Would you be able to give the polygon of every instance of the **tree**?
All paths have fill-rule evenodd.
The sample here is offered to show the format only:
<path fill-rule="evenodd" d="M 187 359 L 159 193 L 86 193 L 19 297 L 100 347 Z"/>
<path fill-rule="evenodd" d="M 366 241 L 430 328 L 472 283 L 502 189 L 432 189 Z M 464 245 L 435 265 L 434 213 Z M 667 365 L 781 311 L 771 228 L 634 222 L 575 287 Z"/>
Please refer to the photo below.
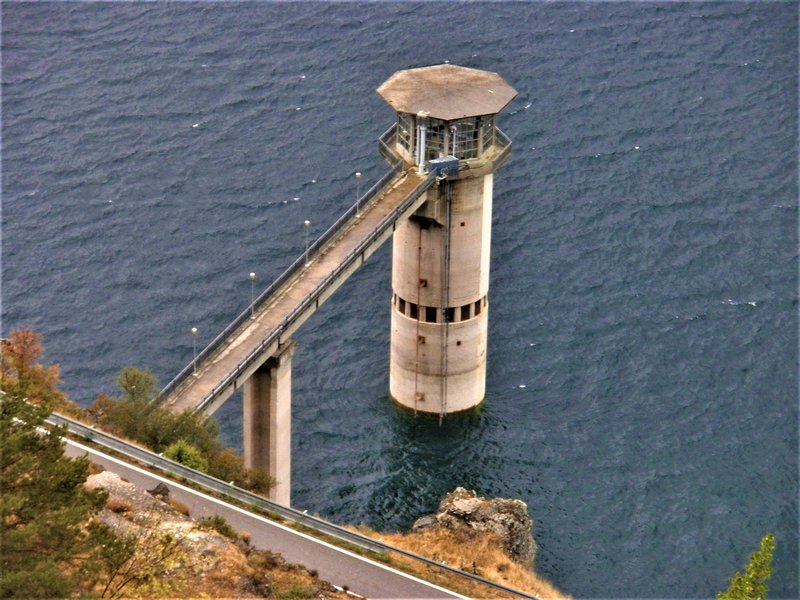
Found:
<path fill-rule="evenodd" d="M 208 462 L 202 455 L 198 449 L 187 442 L 181 439 L 168 446 L 164 452 L 165 457 L 178 462 L 190 468 L 200 471 L 204 473 L 208 472 Z"/>
<path fill-rule="evenodd" d="M 64 407 L 66 403 L 65 395 L 57 388 L 59 381 L 59 369 L 57 365 L 45 366 L 36 362 L 43 353 L 42 339 L 40 335 L 30 329 L 20 328 L 12 331 L 10 337 L 0 346 L 0 389 L 46 407 L 51 410 Z"/>
<path fill-rule="evenodd" d="M 775 543 L 773 534 L 768 533 L 761 540 L 759 549 L 751 554 L 744 573 L 737 572 L 731 579 L 729 590 L 717 594 L 717 600 L 764 600 L 768 590 L 766 583 L 771 575 L 771 566 Z"/>
<path fill-rule="evenodd" d="M 131 402 L 140 402 L 149 403 L 154 399 L 158 392 L 157 381 L 155 377 L 149 370 L 129 366 L 124 368 L 116 378 L 116 382 L 123 391 L 125 399 Z"/>
<path fill-rule="evenodd" d="M 102 394 L 88 412 L 100 412 L 103 416 L 102 423 L 111 425 L 124 436 L 147 443 L 145 438 L 147 429 L 150 425 L 152 413 L 158 410 L 158 405 L 153 401 L 157 391 L 157 385 L 155 377 L 148 371 L 129 366 L 124 368 L 115 380 L 123 392 L 123 397 L 110 402 Z M 164 450 L 160 447 L 158 451 Z"/>
<path fill-rule="evenodd" d="M 70 594 L 75 586 L 82 564 L 96 546 L 102 528 L 85 526 L 90 517 L 102 508 L 106 499 L 105 491 L 88 491 L 83 487 L 89 466 L 87 458 L 72 459 L 64 456 L 62 439 L 64 428 L 41 429 L 50 411 L 26 401 L 18 391 L 0 394 L 0 534 L 3 549 L 0 553 L 0 597 L 62 597 Z"/>
<path fill-rule="evenodd" d="M 152 517 L 136 520 L 136 533 L 110 539 L 102 545 L 96 561 L 98 566 L 95 578 L 92 582 L 93 588 L 98 590 L 103 598 L 119 598 L 130 592 L 139 597 L 172 597 L 183 584 L 184 576 L 188 573 L 187 554 L 183 546 L 187 537 L 185 533 L 172 533 L 163 531 Z"/>

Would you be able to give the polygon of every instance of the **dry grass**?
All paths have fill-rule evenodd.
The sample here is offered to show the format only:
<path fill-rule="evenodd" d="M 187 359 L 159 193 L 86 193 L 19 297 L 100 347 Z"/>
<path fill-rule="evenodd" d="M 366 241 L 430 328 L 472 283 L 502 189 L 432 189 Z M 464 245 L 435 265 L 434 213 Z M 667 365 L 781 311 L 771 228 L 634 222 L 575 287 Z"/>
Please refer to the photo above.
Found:
<path fill-rule="evenodd" d="M 278 599 L 296 599 L 317 598 L 321 593 L 327 598 L 346 598 L 348 595 L 325 590 L 318 578 L 314 577 L 303 568 L 295 568 L 287 564 L 280 568 L 272 570 L 269 574 L 271 581 L 271 596 Z"/>
<path fill-rule="evenodd" d="M 167 500 L 168 504 L 179 513 L 185 516 L 190 516 L 190 511 L 189 507 L 185 504 L 173 498 L 169 497 Z"/>
<path fill-rule="evenodd" d="M 431 528 L 418 533 L 378 533 L 361 528 L 361 532 L 372 537 L 381 539 L 386 543 L 446 564 L 512 588 L 547 599 L 568 600 L 570 596 L 559 591 L 553 585 L 530 570 L 512 561 L 502 549 L 502 543 L 499 537 L 490 533 L 464 533 L 442 528 Z M 491 591 L 485 586 L 476 583 L 476 587 L 465 590 L 473 597 L 501 597 L 496 590 Z M 419 568 L 417 563 L 397 555 L 395 560 Z M 438 579 L 447 588 L 444 572 L 440 571 Z M 458 589 L 463 589 L 463 585 L 459 585 Z"/>
<path fill-rule="evenodd" d="M 349 599 L 346 593 L 338 592 L 327 582 L 320 580 L 316 571 L 310 571 L 302 566 L 286 563 L 280 555 L 272 552 L 261 550 L 251 550 L 248 555 L 247 560 L 250 570 L 251 590 L 263 592 L 268 592 L 268 598 L 288 600 L 293 599 L 320 598 L 342 600 Z"/>
<path fill-rule="evenodd" d="M 106 508 L 111 511 L 118 514 L 124 514 L 128 513 L 132 510 L 132 506 L 130 502 L 117 498 L 112 497 L 108 499 L 106 504 Z"/>

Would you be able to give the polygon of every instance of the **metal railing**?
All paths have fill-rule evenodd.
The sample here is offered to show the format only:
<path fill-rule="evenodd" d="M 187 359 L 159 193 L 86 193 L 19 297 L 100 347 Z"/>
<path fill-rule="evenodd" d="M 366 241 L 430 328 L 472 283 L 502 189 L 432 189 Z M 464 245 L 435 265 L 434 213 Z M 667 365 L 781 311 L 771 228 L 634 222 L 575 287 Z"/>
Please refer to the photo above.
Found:
<path fill-rule="evenodd" d="M 140 463 L 159 470 L 165 473 L 181 477 L 200 487 L 222 494 L 247 506 L 254 507 L 267 512 L 268 516 L 277 515 L 283 519 L 294 522 L 376 553 L 394 552 L 429 566 L 445 570 L 456 575 L 517 596 L 534 600 L 541 600 L 538 596 L 530 595 L 479 576 L 390 545 L 344 528 L 323 519 L 271 501 L 258 495 L 163 457 L 155 453 L 115 437 L 65 416 L 53 412 L 45 421 L 51 425 L 57 426 L 65 425 L 70 433 L 117 452 Z"/>
<path fill-rule="evenodd" d="M 497 156 L 493 157 L 492 161 L 496 168 L 505 162 L 508 158 L 511 152 L 512 147 L 512 143 L 509 137 L 501 130 L 497 127 L 495 127 L 495 144 L 501 147 L 501 149 Z"/>
<path fill-rule="evenodd" d="M 436 182 L 436 173 L 431 173 L 405 198 L 403 202 L 384 218 L 379 224 L 354 250 L 349 253 L 323 281 L 319 283 L 312 293 L 306 296 L 302 303 L 294 310 L 252 351 L 196 406 L 195 410 L 201 411 L 213 403 L 218 396 L 271 345 L 279 342 L 280 337 L 294 320 L 305 312 L 319 298 L 329 285 L 351 266 L 356 259 L 373 243 L 430 187 Z M 355 210 L 355 204 L 346 214 L 347 218 L 343 217 L 322 236 L 329 234 L 331 238 L 341 225 L 351 217 L 351 212 Z M 302 265 L 306 261 L 301 257 Z"/>
<path fill-rule="evenodd" d="M 306 257 L 305 253 L 297 259 L 255 299 L 253 303 L 240 314 L 200 352 L 196 356 L 195 360 L 182 369 L 161 391 L 157 399 L 162 400 L 171 394 L 188 378 L 194 373 L 194 364 L 199 364 L 213 355 L 237 330 L 250 321 L 251 311 L 256 310 L 263 305 L 288 281 L 305 267 Z M 318 255 L 324 247 L 342 227 L 346 223 L 350 221 L 358 212 L 359 208 L 364 206 L 371 200 L 402 170 L 402 161 L 392 163 L 390 170 L 364 194 L 330 227 L 308 248 L 308 255 L 309 260 Z M 391 128 L 379 138 L 380 144 L 388 149 L 387 138 L 393 136 L 395 131 Z"/>
<path fill-rule="evenodd" d="M 459 159 L 460 169 L 465 171 L 478 169 L 483 166 L 488 162 L 491 162 L 493 171 L 498 168 L 507 160 L 511 153 L 512 142 L 500 128 L 495 126 L 493 134 L 493 142 L 490 147 L 499 149 L 495 154 L 489 154 L 489 158 L 484 158 L 480 157 L 467 159 Z M 380 150 L 381 154 L 389 163 L 403 162 L 402 158 L 392 146 L 396 143 L 397 135 L 397 124 L 390 127 L 380 138 L 381 143 Z M 490 151 L 488 150 L 483 154 L 485 155 Z"/>

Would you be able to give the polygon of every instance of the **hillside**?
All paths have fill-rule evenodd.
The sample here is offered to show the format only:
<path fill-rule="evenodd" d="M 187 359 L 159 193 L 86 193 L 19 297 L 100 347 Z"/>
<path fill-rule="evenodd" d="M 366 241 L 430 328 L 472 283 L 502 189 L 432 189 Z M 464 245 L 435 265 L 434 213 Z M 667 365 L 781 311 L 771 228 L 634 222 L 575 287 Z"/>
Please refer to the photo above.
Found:
<path fill-rule="evenodd" d="M 102 471 L 89 476 L 85 486 L 91 489 L 102 488 L 108 492 L 107 506 L 95 517 L 107 525 L 120 537 L 132 537 L 138 541 L 137 549 L 130 561 L 104 583 L 104 590 L 97 586 L 91 592 L 113 597 L 119 594 L 132 598 L 168 597 L 173 598 L 311 598 L 342 599 L 348 596 L 303 567 L 286 563 L 279 554 L 253 548 L 249 543 L 247 534 L 234 531 L 222 518 L 211 518 L 198 521 L 190 517 L 186 508 L 170 498 L 167 486 L 161 486 L 149 492 L 140 489 L 111 472 Z"/>

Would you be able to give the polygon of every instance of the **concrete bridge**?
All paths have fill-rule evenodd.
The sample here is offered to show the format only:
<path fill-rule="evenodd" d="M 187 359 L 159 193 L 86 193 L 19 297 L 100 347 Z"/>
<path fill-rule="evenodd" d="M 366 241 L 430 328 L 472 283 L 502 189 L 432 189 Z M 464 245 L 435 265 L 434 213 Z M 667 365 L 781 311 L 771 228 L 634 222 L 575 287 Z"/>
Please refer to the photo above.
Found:
<path fill-rule="evenodd" d="M 365 194 L 234 321 L 161 391 L 159 400 L 173 411 L 198 410 L 213 414 L 239 387 L 244 391 L 244 456 L 246 466 L 263 468 L 278 481 L 269 498 L 286 505 L 290 505 L 291 365 L 294 344 L 289 337 L 400 227 L 414 214 L 425 230 L 434 229 L 447 231 L 432 243 L 439 282 L 430 277 L 422 278 L 422 232 L 414 245 L 413 290 L 402 293 L 416 302 L 393 299 L 393 305 L 402 307 L 396 318 L 408 321 L 402 334 L 415 330 L 410 350 L 415 360 L 405 360 L 402 375 L 408 383 L 412 371 L 413 387 L 405 382 L 405 391 L 414 395 L 410 401 L 397 400 L 417 410 L 417 400 L 426 401 L 425 393 L 418 391 L 418 381 L 427 376 L 425 360 L 435 368 L 442 364 L 442 374 L 434 375 L 429 390 L 444 390 L 438 405 L 442 414 L 446 411 L 446 379 L 467 372 L 471 388 L 479 391 L 472 405 L 482 400 L 485 371 L 485 346 L 492 173 L 510 156 L 511 142 L 495 125 L 495 115 L 516 93 L 495 74 L 447 65 L 403 72 L 445 78 L 455 75 L 466 82 L 466 88 L 443 82 L 450 94 L 470 92 L 485 116 L 446 120 L 428 119 L 428 113 L 411 118 L 416 122 L 416 136 L 409 133 L 409 115 L 401 112 L 397 123 L 380 137 L 380 150 L 392 169 Z M 472 273 L 462 277 L 470 287 L 468 303 L 451 308 L 447 291 L 455 277 L 450 273 L 449 262 L 473 258 L 481 253 Z M 456 373 L 452 366 L 465 364 L 448 346 L 447 332 L 451 324 L 456 331 L 472 330 L 461 353 L 467 350 L 467 371 Z M 440 353 L 432 358 L 419 346 L 426 343 L 421 326 L 431 340 L 436 335 L 431 329 L 443 330 Z M 460 224 L 463 232 L 451 243 L 452 213 L 465 203 L 469 205 Z M 430 283 L 430 289 L 443 290 L 441 308 L 424 295 Z M 451 99 L 434 85 L 435 105 Z M 454 194 L 454 179 L 473 182 Z M 396 258 L 394 272 L 412 271 Z M 381 94 L 392 104 L 395 96 Z M 466 158 L 456 158 L 459 148 Z M 448 354 L 454 354 L 448 370 Z M 487 98 L 480 106 L 480 93 Z M 442 225 L 442 210 L 448 217 Z M 422 411 L 433 405 L 429 400 Z M 402 92 L 409 92 L 404 81 Z M 396 354 L 393 344 L 393 368 Z"/>
<path fill-rule="evenodd" d="M 419 175 L 414 169 L 403 169 L 400 162 L 369 191 L 300 257 L 244 312 L 207 346 L 160 394 L 161 402 L 176 412 L 188 409 L 214 413 L 240 386 L 244 391 L 244 456 L 246 466 L 263 468 L 279 482 L 270 493 L 270 499 L 289 505 L 291 473 L 291 359 L 295 347 L 289 337 L 383 244 L 392 234 L 397 222 L 413 214 L 425 200 L 425 191 L 436 183 L 436 174 Z M 392 129 L 382 140 L 393 135 Z"/>
<path fill-rule="evenodd" d="M 424 192 L 436 182 L 435 174 L 420 175 L 413 170 L 396 169 L 391 171 L 344 215 L 279 277 L 256 301 L 199 354 L 161 393 L 161 401 L 175 411 L 190 409 L 214 412 L 271 357 L 284 356 L 290 337 L 392 233 L 397 222 L 415 212 L 425 199 Z"/>

